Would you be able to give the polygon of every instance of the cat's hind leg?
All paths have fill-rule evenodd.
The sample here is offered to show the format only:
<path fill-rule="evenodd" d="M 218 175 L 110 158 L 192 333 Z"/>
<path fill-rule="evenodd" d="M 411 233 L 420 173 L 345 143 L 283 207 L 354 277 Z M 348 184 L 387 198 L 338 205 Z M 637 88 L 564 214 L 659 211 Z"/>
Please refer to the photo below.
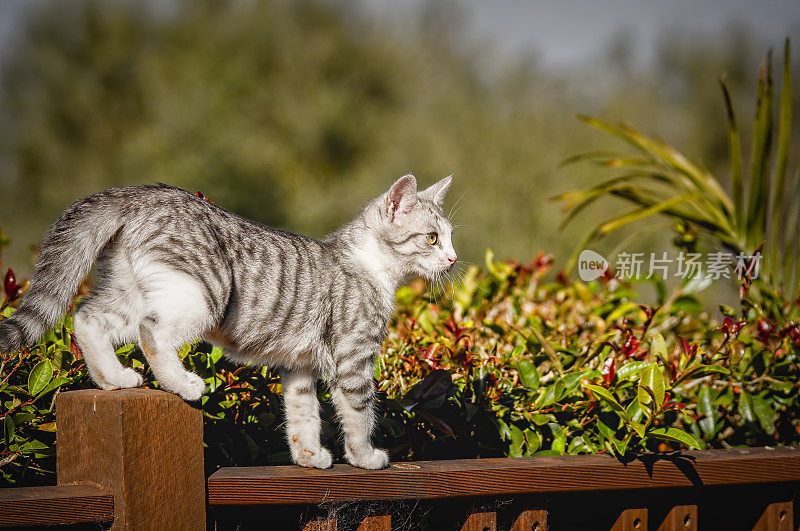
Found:
<path fill-rule="evenodd" d="M 298 465 L 325 469 L 332 466 L 332 457 L 330 452 L 321 445 L 320 438 L 321 423 L 319 412 L 319 404 L 316 392 L 316 377 L 310 371 L 298 370 L 282 370 L 281 375 L 281 382 L 284 388 L 285 413 L 286 417 L 286 432 L 289 446 L 293 460 Z"/>
<path fill-rule="evenodd" d="M 113 304 L 115 298 L 106 291 L 88 299 L 79 307 L 74 316 L 74 325 L 75 335 L 91 377 L 100 388 L 107 390 L 136 387 L 142 384 L 142 376 L 133 369 L 122 365 L 116 355 L 113 342 L 124 343 L 135 339 L 129 332 L 131 322 L 135 317 L 123 308 Z"/>
<path fill-rule="evenodd" d="M 186 275 L 177 272 L 164 271 L 151 275 L 145 300 L 144 316 L 139 324 L 139 339 L 140 345 L 161 388 L 174 393 L 189 401 L 199 400 L 205 390 L 205 382 L 197 375 L 185 369 L 178 353 L 179 347 L 195 340 L 211 327 L 212 314 L 207 304 L 200 284 Z"/>

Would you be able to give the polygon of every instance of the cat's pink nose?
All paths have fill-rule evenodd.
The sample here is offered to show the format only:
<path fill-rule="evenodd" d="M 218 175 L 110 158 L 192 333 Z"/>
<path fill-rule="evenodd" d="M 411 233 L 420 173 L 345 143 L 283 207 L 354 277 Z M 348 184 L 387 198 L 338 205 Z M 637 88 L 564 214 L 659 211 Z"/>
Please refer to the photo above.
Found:
<path fill-rule="evenodd" d="M 457 258 L 458 257 L 454 256 L 452 257 L 447 257 L 447 260 L 452 264 L 456 262 Z"/>

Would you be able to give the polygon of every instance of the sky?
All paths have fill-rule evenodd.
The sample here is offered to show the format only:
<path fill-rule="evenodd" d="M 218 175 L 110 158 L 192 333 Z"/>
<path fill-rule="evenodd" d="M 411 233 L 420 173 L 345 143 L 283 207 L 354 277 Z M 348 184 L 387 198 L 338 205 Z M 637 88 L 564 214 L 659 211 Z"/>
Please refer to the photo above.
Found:
<path fill-rule="evenodd" d="M 619 32 L 625 32 L 632 38 L 636 46 L 639 60 L 648 60 L 658 39 L 677 31 L 716 35 L 734 22 L 742 23 L 750 28 L 758 39 L 762 39 L 775 46 L 794 33 L 800 40 L 800 0 L 571 0 L 543 1 L 507 0 L 489 2 L 476 0 L 468 0 L 472 13 L 472 21 L 477 31 L 493 38 L 500 48 L 512 53 L 521 50 L 537 52 L 547 66 L 569 66 L 590 60 Z"/>
<path fill-rule="evenodd" d="M 452 4 L 466 8 L 470 26 L 475 36 L 490 41 L 502 53 L 513 56 L 520 53 L 531 54 L 550 67 L 573 67 L 593 60 L 617 34 L 623 32 L 632 39 L 636 50 L 636 60 L 646 62 L 652 54 L 656 40 L 675 31 L 716 35 L 734 21 L 749 27 L 757 38 L 772 46 L 778 46 L 786 36 L 795 36 L 795 41 L 800 40 L 800 0 L 461 0 Z M 0 0 L 0 47 L 13 32 L 24 4 L 31 4 L 32 0 Z M 366 5 L 379 13 L 391 15 L 393 11 L 401 11 L 421 5 L 428 0 L 406 0 L 402 2 L 387 0 L 363 0 Z M 48 0 L 33 0 L 42 3 Z"/>
<path fill-rule="evenodd" d="M 522 54 L 531 55 L 546 66 L 557 69 L 579 66 L 595 61 L 617 35 L 624 33 L 634 44 L 636 62 L 645 63 L 651 58 L 658 40 L 672 34 L 684 36 L 688 34 L 717 35 L 734 23 L 741 24 L 750 30 L 757 41 L 761 41 L 767 46 L 779 47 L 787 36 L 800 40 L 800 0 L 470 0 L 452 1 L 467 12 L 468 26 L 475 38 L 489 42 L 504 55 L 511 56 Z M 390 2 L 386 0 L 365 0 L 366 4 L 378 12 L 389 14 L 425 4 L 426 0 L 407 0 L 403 2 Z"/>

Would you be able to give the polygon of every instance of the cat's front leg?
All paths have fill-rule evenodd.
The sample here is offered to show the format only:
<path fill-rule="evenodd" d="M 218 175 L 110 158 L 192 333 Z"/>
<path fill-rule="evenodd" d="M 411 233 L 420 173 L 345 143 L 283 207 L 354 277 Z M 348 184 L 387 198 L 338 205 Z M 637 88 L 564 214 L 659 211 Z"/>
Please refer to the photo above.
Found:
<path fill-rule="evenodd" d="M 389 457 L 386 451 L 374 447 L 371 440 L 375 422 L 374 402 L 373 369 L 377 347 L 367 352 L 352 353 L 337 362 L 336 376 L 331 386 L 331 395 L 343 428 L 345 439 L 345 456 L 348 462 L 354 466 L 367 469 L 380 469 L 388 466 Z"/>
<path fill-rule="evenodd" d="M 316 389 L 316 376 L 309 371 L 295 370 L 281 371 L 281 381 L 284 388 L 284 395 L 287 438 L 293 461 L 298 465 L 323 469 L 332 467 L 332 457 L 330 452 L 321 445 L 320 438 L 321 424 Z"/>

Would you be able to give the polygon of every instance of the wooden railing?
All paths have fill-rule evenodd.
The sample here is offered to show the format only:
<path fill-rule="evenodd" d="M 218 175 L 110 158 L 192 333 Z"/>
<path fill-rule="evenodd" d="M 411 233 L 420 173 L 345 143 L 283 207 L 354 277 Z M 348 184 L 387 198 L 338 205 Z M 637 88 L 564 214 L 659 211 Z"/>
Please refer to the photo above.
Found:
<path fill-rule="evenodd" d="M 89 485 L 58 485 L 60 486 L 26 487 L 10 489 L 0 489 L 0 526 L 45 526 L 49 525 L 91 523 L 111 523 L 114 518 L 114 495 L 103 489 Z"/>
<path fill-rule="evenodd" d="M 223 468 L 203 479 L 202 413 L 171 394 L 149 390 L 100 391 L 89 390 L 63 393 L 57 398 L 57 487 L 0 489 L 0 527 L 87 523 L 109 523 L 112 529 L 298 529 L 315 530 L 466 529 L 470 530 L 617 529 L 623 530 L 728 529 L 798 530 L 797 501 L 800 497 L 800 448 L 753 448 L 642 455 L 624 464 L 606 455 L 436 461 L 392 464 L 387 470 L 367 471 L 340 464 L 324 471 L 293 466 Z"/>

